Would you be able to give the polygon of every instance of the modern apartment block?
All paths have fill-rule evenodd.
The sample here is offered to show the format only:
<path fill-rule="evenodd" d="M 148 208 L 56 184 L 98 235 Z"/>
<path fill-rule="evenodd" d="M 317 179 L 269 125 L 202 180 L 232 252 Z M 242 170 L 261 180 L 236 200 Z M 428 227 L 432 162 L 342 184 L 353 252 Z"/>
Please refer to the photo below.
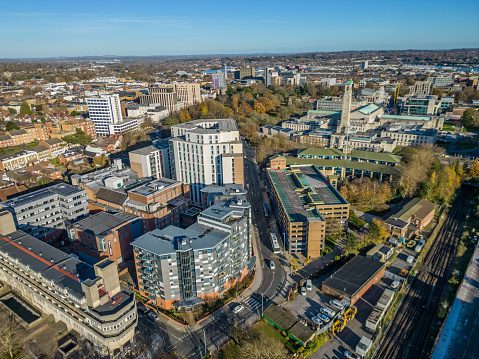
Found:
<path fill-rule="evenodd" d="M 432 95 L 432 93 L 434 85 L 432 82 L 426 81 L 419 81 L 414 84 L 415 85 L 409 86 L 409 94 L 412 95 L 423 95 L 427 96 Z"/>
<path fill-rule="evenodd" d="M 222 202 L 218 202 L 199 214 L 197 223 L 185 229 L 171 226 L 161 230 L 154 230 L 142 236 L 132 243 L 134 251 L 138 280 L 139 292 L 160 307 L 167 309 L 175 308 L 189 308 L 207 301 L 213 301 L 222 296 L 223 292 L 232 285 L 246 276 L 251 268 L 251 246 L 250 242 L 251 228 L 251 215 L 250 204 L 242 198 L 238 197 Z"/>
<path fill-rule="evenodd" d="M 128 131 L 138 129 L 138 124 L 137 119 L 123 120 L 119 94 L 107 94 L 103 93 L 97 97 L 87 98 L 88 109 L 90 118 L 93 122 L 95 126 L 96 134 L 100 136 L 107 137 L 114 134 L 127 132 Z"/>
<path fill-rule="evenodd" d="M 227 75 L 225 72 L 219 71 L 217 72 L 212 74 L 212 81 L 213 89 L 219 89 L 219 90 L 227 88 L 226 87 L 227 79 Z"/>
<path fill-rule="evenodd" d="M 0 203 L 0 207 L 12 212 L 17 228 L 37 238 L 53 243 L 57 241 L 68 224 L 80 219 L 89 215 L 89 211 L 86 192 L 81 188 L 64 183 L 51 186 L 20 196 L 16 197 Z"/>
<path fill-rule="evenodd" d="M 212 120 L 197 120 L 172 126 L 172 139 L 170 139 L 170 158 L 172 178 L 190 185 L 191 203 L 197 206 L 201 206 L 201 189 L 210 184 L 224 185 L 233 183 L 238 184 L 244 184 L 243 147 L 236 121 L 232 119 L 216 119 Z"/>
<path fill-rule="evenodd" d="M 180 215 L 188 209 L 190 205 L 188 185 L 184 185 L 180 182 L 166 178 L 155 180 L 151 178 L 138 178 L 137 174 L 128 168 L 123 168 L 118 162 L 115 167 L 108 168 L 84 175 L 72 175 L 72 183 L 85 189 L 90 201 L 89 207 L 92 212 L 100 211 L 109 211 L 114 208 L 139 216 L 141 220 L 143 231 L 147 232 L 157 228 L 163 228 L 169 225 L 180 225 Z"/>
<path fill-rule="evenodd" d="M 427 96 L 423 95 L 415 95 L 406 99 L 405 103 L 403 105 L 403 112 L 408 114 L 415 115 L 436 115 L 439 107 L 438 97 L 434 95 Z"/>
<path fill-rule="evenodd" d="M 165 107 L 171 112 L 179 110 L 179 102 L 181 103 L 181 107 L 188 106 L 201 101 L 200 84 L 198 83 L 173 83 L 171 84 L 158 84 L 153 87 L 148 88 L 148 95 L 141 95 L 139 98 L 141 104 L 160 104 Z"/>
<path fill-rule="evenodd" d="M 310 165 L 284 167 L 285 161 L 280 165 L 276 165 L 267 171 L 267 179 L 270 195 L 276 215 L 280 223 L 280 230 L 289 253 L 301 252 L 308 257 L 319 257 L 325 248 L 325 237 L 334 226 L 345 230 L 349 214 L 349 204 L 341 195 L 335 186 L 337 176 L 331 176 L 325 177 L 316 166 Z"/>
<path fill-rule="evenodd" d="M 106 258 L 111 260 L 118 264 L 131 257 L 132 253 L 131 242 L 142 234 L 143 230 L 140 219 L 138 216 L 124 212 L 110 213 L 102 211 L 85 219 L 76 222 L 73 226 L 75 233 L 75 239 L 73 246 L 80 259 L 90 264 L 94 264 Z"/>
<path fill-rule="evenodd" d="M 452 76 L 436 76 L 434 77 L 429 77 L 428 76 L 427 81 L 432 83 L 435 87 L 447 87 L 453 84 L 453 80 Z"/>
<path fill-rule="evenodd" d="M 159 150 L 153 146 L 149 146 L 134 150 L 129 152 L 130 168 L 137 173 L 139 177 L 152 177 L 157 179 L 163 177 L 161 171 Z"/>
<path fill-rule="evenodd" d="M 6 235 L 0 235 L 0 280 L 20 294 L 22 298 L 46 315 L 52 315 L 56 321 L 64 322 L 69 330 L 73 330 L 94 344 L 95 349 L 103 356 L 115 357 L 131 352 L 137 321 L 136 302 L 134 296 L 121 291 L 116 263 L 108 259 L 101 261 L 93 267 L 21 231 L 16 231 Z"/>

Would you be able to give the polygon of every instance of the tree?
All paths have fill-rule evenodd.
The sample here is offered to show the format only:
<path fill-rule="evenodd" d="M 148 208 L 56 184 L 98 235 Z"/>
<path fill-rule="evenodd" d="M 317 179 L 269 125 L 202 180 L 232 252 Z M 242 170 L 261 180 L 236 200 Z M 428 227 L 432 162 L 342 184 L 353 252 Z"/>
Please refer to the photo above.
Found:
<path fill-rule="evenodd" d="M 477 126 L 479 121 L 477 117 L 476 111 L 472 108 L 469 108 L 464 111 L 462 116 L 461 116 L 460 120 L 463 126 L 469 127 L 472 126 Z"/>
<path fill-rule="evenodd" d="M 203 117 L 207 115 L 208 113 L 208 107 L 206 103 L 204 102 L 203 102 L 198 105 L 198 108 L 202 116 Z"/>
<path fill-rule="evenodd" d="M 261 336 L 261 338 L 256 340 L 246 341 L 242 342 L 238 356 L 238 359 L 286 359 L 288 356 L 288 352 L 284 346 L 280 342 L 276 341 L 273 337 L 269 336 Z"/>
<path fill-rule="evenodd" d="M 75 134 L 66 136 L 62 138 L 65 142 L 73 144 L 79 144 L 85 147 L 92 143 L 93 140 L 91 136 L 85 134 L 85 132 L 79 128 L 77 128 Z"/>
<path fill-rule="evenodd" d="M 10 315 L 7 320 L 4 320 L 0 325 L 0 350 L 2 353 L 2 358 L 11 359 L 15 359 L 20 357 L 22 353 L 22 338 L 19 331 L 20 325 L 15 322 L 13 315 Z"/>
<path fill-rule="evenodd" d="M 98 167 L 104 167 L 108 162 L 108 157 L 104 154 L 100 155 L 102 156 L 96 156 L 93 160 L 93 164 Z"/>
<path fill-rule="evenodd" d="M 237 93 L 237 92 L 232 86 L 228 86 L 226 91 L 226 95 L 231 96 Z"/>
<path fill-rule="evenodd" d="M 346 240 L 346 244 L 344 248 L 344 254 L 347 255 L 353 254 L 357 254 L 359 249 L 359 244 L 358 239 L 354 234 L 350 232 L 347 237 Z"/>
<path fill-rule="evenodd" d="M 471 165 L 469 172 L 470 176 L 474 177 L 478 177 L 479 175 L 479 159 L 477 158 L 476 157 Z"/>
<path fill-rule="evenodd" d="M 74 110 L 69 114 L 74 117 L 78 116 L 78 112 L 75 110 Z"/>
<path fill-rule="evenodd" d="M 11 121 L 8 121 L 6 125 L 6 131 L 18 130 L 21 128 L 18 125 Z"/>
<path fill-rule="evenodd" d="M 264 114 L 266 112 L 265 108 L 260 102 L 256 102 L 254 106 L 254 110 L 258 113 Z"/>
<path fill-rule="evenodd" d="M 184 108 L 180 110 L 179 114 L 180 118 L 180 122 L 182 123 L 186 122 L 191 121 L 191 118 L 189 113 L 187 109 L 185 108 Z"/>
<path fill-rule="evenodd" d="M 17 114 L 17 111 L 13 108 L 9 107 L 8 110 L 9 113 L 12 114 Z"/>
<path fill-rule="evenodd" d="M 29 104 L 25 101 L 23 101 L 20 106 L 20 114 L 34 115 L 30 108 Z"/>
<path fill-rule="evenodd" d="M 177 124 L 177 121 L 169 117 L 165 119 L 163 123 L 165 127 L 169 128 L 174 125 Z"/>
<path fill-rule="evenodd" d="M 389 233 L 387 228 L 383 221 L 379 219 L 375 218 L 370 222 L 369 226 L 368 239 L 376 244 L 378 244 L 385 240 L 388 237 Z"/>

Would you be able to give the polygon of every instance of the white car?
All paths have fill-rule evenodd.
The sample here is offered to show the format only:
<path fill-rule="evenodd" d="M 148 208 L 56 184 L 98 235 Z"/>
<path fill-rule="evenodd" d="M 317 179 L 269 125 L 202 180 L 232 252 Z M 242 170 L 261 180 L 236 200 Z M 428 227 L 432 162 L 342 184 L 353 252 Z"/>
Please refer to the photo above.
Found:
<path fill-rule="evenodd" d="M 356 354 L 349 351 L 345 351 L 344 355 L 345 355 L 346 358 L 351 359 L 360 359 L 360 357 Z"/>
<path fill-rule="evenodd" d="M 344 306 L 343 305 L 341 302 L 336 299 L 334 299 L 329 302 L 331 306 L 332 306 L 340 310 L 342 310 Z"/>
<path fill-rule="evenodd" d="M 274 261 L 271 260 L 270 263 L 270 267 L 273 271 L 275 269 L 275 265 Z"/>
<path fill-rule="evenodd" d="M 303 285 L 303 287 L 301 287 L 300 291 L 301 295 L 306 296 L 306 289 Z"/>
<path fill-rule="evenodd" d="M 399 286 L 400 282 L 395 280 L 395 281 L 392 282 L 391 287 L 391 288 L 395 289 Z"/>
<path fill-rule="evenodd" d="M 148 315 L 149 317 L 155 320 L 155 321 L 159 319 L 159 316 L 154 312 L 149 312 Z"/>
<path fill-rule="evenodd" d="M 321 325 L 322 323 L 321 319 L 317 317 L 314 317 L 314 315 L 311 319 L 312 322 L 318 325 Z"/>
<path fill-rule="evenodd" d="M 325 307 L 320 309 L 320 312 L 326 315 L 331 318 L 333 318 L 336 314 L 337 313 L 333 310 L 329 308 Z"/>
<path fill-rule="evenodd" d="M 236 314 L 243 310 L 244 308 L 245 307 L 241 304 L 237 305 L 235 308 L 234 306 L 233 312 Z"/>

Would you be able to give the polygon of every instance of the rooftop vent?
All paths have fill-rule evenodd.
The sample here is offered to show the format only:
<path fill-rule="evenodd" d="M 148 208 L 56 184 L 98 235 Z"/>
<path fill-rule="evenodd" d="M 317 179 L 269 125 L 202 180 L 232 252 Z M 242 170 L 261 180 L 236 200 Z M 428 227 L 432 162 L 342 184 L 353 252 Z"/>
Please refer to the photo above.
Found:
<path fill-rule="evenodd" d="M 31 246 L 29 246 L 28 249 L 29 250 L 31 251 Z"/>
<path fill-rule="evenodd" d="M 41 252 L 39 252 L 39 256 L 42 257 L 43 256 Z"/>
<path fill-rule="evenodd" d="M 54 259 L 52 257 L 50 260 L 51 263 L 54 263 Z"/>

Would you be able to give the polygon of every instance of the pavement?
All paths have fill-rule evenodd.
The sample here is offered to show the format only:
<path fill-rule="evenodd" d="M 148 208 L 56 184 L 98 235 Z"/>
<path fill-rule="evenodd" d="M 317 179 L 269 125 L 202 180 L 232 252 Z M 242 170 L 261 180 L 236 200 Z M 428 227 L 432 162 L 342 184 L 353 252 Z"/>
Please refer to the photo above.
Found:
<path fill-rule="evenodd" d="M 432 359 L 462 358 L 467 359 L 475 359 L 479 358 L 479 328 L 478 324 L 479 302 L 479 246 L 477 246 L 455 300 L 440 334 L 432 355 Z"/>
<path fill-rule="evenodd" d="M 163 341 L 161 337 L 155 333 L 150 337 L 152 342 L 152 343 L 148 350 L 144 352 L 136 358 L 139 359 L 150 359 L 154 358 L 155 354 L 159 351 L 162 345 Z"/>

